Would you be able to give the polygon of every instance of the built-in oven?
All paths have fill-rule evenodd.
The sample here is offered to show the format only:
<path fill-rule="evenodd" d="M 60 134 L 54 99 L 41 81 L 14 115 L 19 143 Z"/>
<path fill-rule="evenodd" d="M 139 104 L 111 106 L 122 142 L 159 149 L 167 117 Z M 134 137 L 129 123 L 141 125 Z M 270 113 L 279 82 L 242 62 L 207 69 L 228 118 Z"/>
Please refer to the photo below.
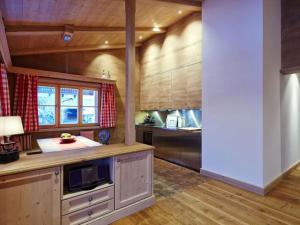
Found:
<path fill-rule="evenodd" d="M 153 137 L 152 133 L 152 130 L 147 130 L 149 131 L 143 131 L 143 143 L 148 145 L 152 145 L 152 135 Z"/>
<path fill-rule="evenodd" d="M 106 183 L 112 183 L 111 176 L 111 162 L 107 159 L 98 159 L 100 160 L 95 160 L 69 165 L 64 166 L 64 192 L 68 193 L 73 192 L 84 190 L 89 190 Z"/>

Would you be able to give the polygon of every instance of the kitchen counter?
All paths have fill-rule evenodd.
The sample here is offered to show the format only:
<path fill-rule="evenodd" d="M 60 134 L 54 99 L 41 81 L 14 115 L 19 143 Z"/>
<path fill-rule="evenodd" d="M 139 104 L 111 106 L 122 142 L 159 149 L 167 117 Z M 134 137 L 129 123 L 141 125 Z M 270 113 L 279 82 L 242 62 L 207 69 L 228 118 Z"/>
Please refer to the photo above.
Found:
<path fill-rule="evenodd" d="M 130 146 L 123 144 L 115 144 L 96 147 L 89 149 L 83 149 L 63 151 L 57 152 L 45 153 L 33 155 L 27 155 L 24 153 L 20 155 L 20 160 L 6 164 L 0 164 L 0 176 L 41 169 L 70 164 L 90 160 L 103 158 L 126 154 L 131 153 L 144 151 L 149 150 L 153 150 L 155 147 L 143 144 L 137 143 Z"/>
<path fill-rule="evenodd" d="M 188 127 L 184 128 L 168 128 L 164 126 L 147 125 L 140 124 L 135 126 L 143 128 L 145 128 L 160 129 L 173 131 L 186 132 L 200 133 L 203 131 L 201 130 L 203 129 L 199 128 L 192 129 Z"/>
<path fill-rule="evenodd" d="M 155 147 L 154 154 L 155 156 L 180 165 L 199 171 L 201 166 L 201 145 L 202 131 L 201 129 L 193 130 L 186 130 L 178 128 L 172 129 L 164 127 L 157 126 L 141 125 L 137 125 L 136 133 L 137 141 L 145 143 L 150 144 Z"/>

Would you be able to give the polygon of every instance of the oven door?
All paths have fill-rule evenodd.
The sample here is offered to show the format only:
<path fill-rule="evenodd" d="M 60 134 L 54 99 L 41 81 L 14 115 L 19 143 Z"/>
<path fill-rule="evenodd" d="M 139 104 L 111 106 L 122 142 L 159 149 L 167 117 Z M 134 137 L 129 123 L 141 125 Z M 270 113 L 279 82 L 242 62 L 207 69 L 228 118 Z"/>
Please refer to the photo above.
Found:
<path fill-rule="evenodd" d="M 144 131 L 143 134 L 143 143 L 145 144 L 152 145 L 152 131 Z"/>

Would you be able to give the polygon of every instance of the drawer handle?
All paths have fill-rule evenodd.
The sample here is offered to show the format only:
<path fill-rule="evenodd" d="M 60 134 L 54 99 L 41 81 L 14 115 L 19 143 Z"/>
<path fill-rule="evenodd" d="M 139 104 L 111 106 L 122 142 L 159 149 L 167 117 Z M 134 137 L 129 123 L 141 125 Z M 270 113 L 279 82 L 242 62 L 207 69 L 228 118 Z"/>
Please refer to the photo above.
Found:
<path fill-rule="evenodd" d="M 54 175 L 55 174 L 57 177 L 59 175 L 59 171 L 55 171 Z"/>
<path fill-rule="evenodd" d="M 93 201 L 93 197 L 91 195 L 88 200 L 89 202 Z"/>
<path fill-rule="evenodd" d="M 91 216 L 93 213 L 93 211 L 88 211 L 88 216 Z"/>

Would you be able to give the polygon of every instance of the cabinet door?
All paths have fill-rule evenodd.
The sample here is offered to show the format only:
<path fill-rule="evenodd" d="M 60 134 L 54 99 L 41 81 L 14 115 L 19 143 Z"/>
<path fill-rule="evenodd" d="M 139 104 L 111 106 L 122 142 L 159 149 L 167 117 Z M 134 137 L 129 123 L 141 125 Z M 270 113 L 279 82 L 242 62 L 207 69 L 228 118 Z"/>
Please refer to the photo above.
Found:
<path fill-rule="evenodd" d="M 186 72 L 185 74 L 187 81 L 187 88 L 186 86 L 187 92 L 187 104 L 188 108 L 201 108 L 202 106 L 202 102 L 201 73 L 201 64 L 199 63 L 197 63 L 186 68 Z"/>
<path fill-rule="evenodd" d="M 49 168 L 51 169 L 46 169 L 12 175 L 0 177 L 0 197 L 1 201 L 0 208 L 0 225 L 60 225 L 60 172 L 59 168 Z"/>
<path fill-rule="evenodd" d="M 159 107 L 159 92 L 158 87 L 159 89 L 159 83 L 158 76 L 156 75 L 150 75 L 146 76 L 143 76 L 141 79 L 141 98 L 140 100 L 141 110 L 157 110 Z"/>
<path fill-rule="evenodd" d="M 187 90 L 186 86 L 187 86 L 186 72 L 186 68 L 181 68 L 172 72 L 172 108 L 175 109 L 183 109 L 187 108 Z"/>
<path fill-rule="evenodd" d="M 141 152 L 124 155 L 115 157 L 115 208 L 118 209 L 134 203 L 138 201 L 151 196 L 152 194 L 152 171 L 153 155 L 153 151 L 144 151 L 146 152 Z"/>
<path fill-rule="evenodd" d="M 171 98 L 172 86 L 171 88 L 172 82 L 171 72 L 167 72 L 159 75 L 159 88 L 157 92 L 158 92 L 159 97 L 158 102 L 159 100 L 159 108 L 160 110 L 173 108 L 172 107 L 172 103 Z"/>

